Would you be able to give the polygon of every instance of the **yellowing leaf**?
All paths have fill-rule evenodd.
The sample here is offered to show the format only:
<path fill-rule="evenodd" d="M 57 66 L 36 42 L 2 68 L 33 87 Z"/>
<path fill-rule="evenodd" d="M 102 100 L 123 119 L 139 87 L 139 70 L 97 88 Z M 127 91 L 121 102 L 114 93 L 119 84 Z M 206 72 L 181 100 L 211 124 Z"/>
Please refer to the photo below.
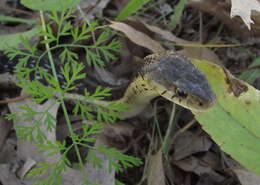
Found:
<path fill-rule="evenodd" d="M 202 126 L 203 128 L 220 147 L 224 151 L 232 156 L 235 160 L 239 161 L 242 165 L 260 175 L 260 116 L 260 91 L 254 88 L 248 84 L 235 78 L 225 69 L 219 66 L 209 62 L 196 60 L 192 60 L 193 64 L 201 71 L 205 74 L 217 98 L 216 104 L 211 108 L 204 112 L 193 112 L 196 118 Z"/>
<path fill-rule="evenodd" d="M 259 11 L 260 13 L 260 2 L 256 0 L 231 0 L 232 4 L 230 16 L 231 16 L 231 18 L 235 16 L 240 16 L 244 22 L 247 26 L 250 31 L 250 24 L 255 22 L 251 19 L 251 12 L 252 10 Z"/>

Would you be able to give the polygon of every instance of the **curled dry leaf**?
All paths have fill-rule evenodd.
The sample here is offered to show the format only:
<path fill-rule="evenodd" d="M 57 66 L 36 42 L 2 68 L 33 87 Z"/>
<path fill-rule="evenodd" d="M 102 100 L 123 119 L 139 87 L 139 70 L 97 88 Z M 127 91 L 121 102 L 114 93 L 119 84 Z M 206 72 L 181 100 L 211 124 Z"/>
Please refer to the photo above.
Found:
<path fill-rule="evenodd" d="M 180 43 L 185 44 L 189 44 L 194 42 L 187 41 L 178 37 L 177 37 L 170 32 L 171 31 L 165 30 L 164 30 L 156 26 L 152 25 L 150 25 L 139 19 L 138 19 L 134 21 L 138 21 L 140 22 L 148 29 L 154 33 L 155 33 L 162 37 L 163 39 L 168 40 L 172 42 Z"/>
<path fill-rule="evenodd" d="M 175 35 L 170 32 L 171 31 L 164 30 L 156 26 L 150 25 L 149 25 L 143 21 L 138 19 L 136 19 L 131 21 L 134 21 L 139 22 L 148 29 L 152 32 L 159 36 L 164 40 L 177 43 L 178 44 L 187 44 L 194 45 L 194 47 L 189 47 L 183 46 L 184 49 L 177 52 L 187 57 L 191 58 L 195 58 L 197 59 L 210 61 L 220 65 L 222 65 L 222 64 L 219 58 L 214 52 L 209 49 L 205 47 L 196 47 L 196 44 L 198 44 L 198 42 L 188 41 L 175 36 Z"/>
<path fill-rule="evenodd" d="M 134 28 L 124 23 L 120 22 L 115 22 L 113 20 L 109 26 L 114 29 L 118 31 L 120 31 L 126 34 L 128 38 L 136 44 L 146 48 L 150 50 L 155 53 L 158 52 L 166 50 L 159 44 L 159 43 L 152 39 L 150 37 L 143 33 L 134 29 Z"/>
<path fill-rule="evenodd" d="M 147 181 L 148 179 L 148 185 L 165 185 L 165 177 L 163 165 L 162 154 L 162 150 L 159 150 L 156 154 L 151 156 L 149 160 L 149 167 Z"/>

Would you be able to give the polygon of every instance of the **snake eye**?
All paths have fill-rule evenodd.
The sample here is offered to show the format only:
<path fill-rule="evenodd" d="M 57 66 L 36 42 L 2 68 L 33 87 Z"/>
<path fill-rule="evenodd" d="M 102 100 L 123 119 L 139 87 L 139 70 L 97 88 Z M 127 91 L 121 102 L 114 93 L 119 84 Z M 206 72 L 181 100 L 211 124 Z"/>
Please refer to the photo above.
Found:
<path fill-rule="evenodd" d="M 179 89 L 177 91 L 177 96 L 184 98 L 185 98 L 189 95 L 183 91 Z"/>

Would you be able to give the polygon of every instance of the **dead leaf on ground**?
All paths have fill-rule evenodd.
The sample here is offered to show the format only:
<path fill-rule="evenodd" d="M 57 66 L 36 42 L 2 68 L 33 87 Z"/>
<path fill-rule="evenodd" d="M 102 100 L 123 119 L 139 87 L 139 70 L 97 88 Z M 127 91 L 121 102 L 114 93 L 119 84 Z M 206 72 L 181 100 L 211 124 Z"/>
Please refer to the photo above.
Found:
<path fill-rule="evenodd" d="M 148 175 L 147 179 L 148 181 L 148 185 L 165 185 L 165 175 L 163 165 L 162 152 L 161 148 L 156 154 L 151 156 L 148 160 L 149 165 L 148 170 Z"/>
<path fill-rule="evenodd" d="M 0 152 L 0 163 L 12 163 L 16 160 L 18 156 L 17 157 L 16 142 L 15 138 L 13 138 L 11 137 L 6 140 L 4 145 L 3 146 L 3 147 Z"/>
<path fill-rule="evenodd" d="M 102 15 L 104 9 L 110 1 L 111 0 L 101 0 L 103 1 L 97 0 L 84 0 L 80 2 L 77 7 L 83 10 L 80 10 L 84 12 L 84 18 L 88 19 L 86 20 L 91 20 L 95 18 L 94 15 L 94 14 L 98 14 Z"/>
<path fill-rule="evenodd" d="M 0 167 L 0 178 L 1 184 L 6 185 L 22 185 L 22 184 L 16 176 L 16 174 L 14 173 L 10 173 L 10 168 L 11 170 L 12 166 L 11 164 L 1 164 Z"/>
<path fill-rule="evenodd" d="M 5 119 L 0 115 L 0 152 L 4 146 L 4 144 L 6 141 L 7 137 L 13 126 L 11 122 L 12 121 L 8 121 Z"/>
<path fill-rule="evenodd" d="M 134 29 L 134 28 L 126 24 L 121 22 L 117 22 L 111 21 L 110 27 L 118 31 L 120 31 L 127 35 L 128 38 L 135 43 L 150 50 L 154 53 L 160 52 L 165 50 L 158 42 L 150 38 L 150 37 L 143 33 Z"/>
<path fill-rule="evenodd" d="M 20 109 L 20 106 L 28 106 L 37 112 L 41 112 L 48 111 L 49 114 L 54 118 L 56 118 L 57 112 L 59 107 L 59 103 L 52 99 L 49 99 L 48 101 L 41 105 L 37 104 L 30 99 L 28 98 L 22 101 L 10 103 L 8 105 L 11 112 L 12 113 L 17 113 L 17 114 L 27 112 L 24 110 Z M 32 143 L 18 138 L 17 144 L 18 156 L 25 160 L 28 158 L 32 158 L 38 162 L 57 161 L 59 156 L 55 156 L 55 155 L 51 157 L 47 155 L 47 152 L 39 152 L 39 149 Z M 20 126 L 31 126 L 36 122 L 40 120 L 41 120 L 41 125 L 40 123 L 41 130 L 45 133 L 46 139 L 53 142 L 57 141 L 56 140 L 55 128 L 52 132 L 46 128 L 46 124 L 44 122 L 46 118 L 46 116 L 43 117 L 42 113 L 34 116 L 32 120 L 30 121 L 27 120 L 23 117 L 16 116 L 14 120 L 14 123 Z"/>
<path fill-rule="evenodd" d="M 156 26 L 147 24 L 146 22 L 139 19 L 138 19 L 134 21 L 138 21 L 140 22 L 148 29 L 154 33 L 155 33 L 162 37 L 163 39 L 182 44 L 188 44 L 192 43 L 192 42 L 182 39 L 178 37 L 177 37 L 170 32 L 171 31 L 165 30 L 164 30 Z"/>
<path fill-rule="evenodd" d="M 181 133 L 176 139 L 173 144 L 174 149 L 175 151 L 173 155 L 173 159 L 176 160 L 176 161 L 184 158 L 198 152 L 203 152 L 208 151 L 212 144 L 212 142 L 205 134 L 201 135 L 196 135 L 188 131 Z"/>
<path fill-rule="evenodd" d="M 188 172 L 192 172 L 198 175 L 199 176 L 204 175 L 202 174 L 207 174 L 214 178 L 216 181 L 220 182 L 224 180 L 225 178 L 221 175 L 212 169 L 210 165 L 205 162 L 192 156 L 190 157 L 189 157 L 179 161 L 173 161 L 173 165 L 175 165 L 182 169 L 183 170 Z"/>
<path fill-rule="evenodd" d="M 21 167 L 17 173 L 17 175 L 20 179 L 24 179 L 24 178 L 29 171 L 36 165 L 36 161 L 30 158 L 27 158 L 25 162 L 22 167 Z"/>
<path fill-rule="evenodd" d="M 212 51 L 208 48 L 204 47 L 195 47 L 198 42 L 188 41 L 177 37 L 169 31 L 168 30 L 164 30 L 156 26 L 152 25 L 150 25 L 141 20 L 137 19 L 130 19 L 133 21 L 141 23 L 142 25 L 152 32 L 161 37 L 163 41 L 167 41 L 174 42 L 178 44 L 194 44 L 194 47 L 189 47 L 183 46 L 184 49 L 177 51 L 179 53 L 187 57 L 194 58 L 201 60 L 205 60 L 213 62 L 217 64 L 222 65 L 222 63 L 217 55 Z"/>
<path fill-rule="evenodd" d="M 251 172 L 246 169 L 242 167 L 234 167 L 232 170 L 234 171 L 242 185 L 259 185 L 260 183 L 260 176 L 256 175 L 255 173 Z"/>
<path fill-rule="evenodd" d="M 109 172 L 109 163 L 107 157 L 94 151 L 98 157 L 102 160 L 103 168 L 94 168 L 89 164 L 86 165 L 86 173 L 89 176 L 82 176 L 82 173 L 80 171 L 70 168 L 69 168 L 62 174 L 62 178 L 64 181 L 63 185 L 69 185 L 74 184 L 72 185 L 82 184 L 85 180 L 85 178 L 89 178 L 93 182 L 99 183 L 101 185 L 114 185 L 114 181 L 115 171 L 113 168 L 111 172 Z M 59 154 L 51 156 L 48 156 L 48 151 L 40 151 L 35 145 L 35 144 L 18 138 L 18 142 L 17 146 L 19 155 L 19 157 L 25 160 L 30 159 L 35 160 L 36 163 L 43 162 L 57 162 L 60 158 Z M 33 102 L 28 98 L 23 101 L 11 103 L 8 105 L 12 113 L 20 113 L 25 111 L 18 108 L 22 105 L 27 105 L 37 112 L 42 112 L 47 110 L 55 119 L 56 117 L 59 106 L 59 103 L 52 99 L 50 99 L 42 105 L 37 104 Z M 28 126 L 32 125 L 34 122 L 40 120 L 40 115 L 35 115 L 32 121 L 25 120 L 19 117 L 15 117 L 15 124 L 23 125 Z M 46 129 L 46 125 L 43 121 L 40 128 L 45 131 L 45 133 L 48 140 L 54 142 L 56 141 L 56 131 L 55 129 L 51 132 Z M 26 184 L 32 184 L 36 181 L 28 178 L 26 178 L 22 181 Z M 94 145 L 104 145 L 105 141 L 100 137 Z M 26 172 L 21 172 L 22 175 Z"/>

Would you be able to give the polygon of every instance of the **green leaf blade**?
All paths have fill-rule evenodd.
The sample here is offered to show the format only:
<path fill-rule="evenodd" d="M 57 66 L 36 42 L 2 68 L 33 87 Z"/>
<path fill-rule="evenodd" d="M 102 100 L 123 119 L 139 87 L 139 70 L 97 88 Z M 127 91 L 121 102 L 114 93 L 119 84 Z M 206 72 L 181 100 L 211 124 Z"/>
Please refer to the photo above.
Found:
<path fill-rule="evenodd" d="M 151 0 L 131 0 L 123 9 L 116 18 L 116 21 L 120 21 L 123 20 L 130 15 L 135 12 L 139 9 L 144 5 L 150 1 Z"/>

